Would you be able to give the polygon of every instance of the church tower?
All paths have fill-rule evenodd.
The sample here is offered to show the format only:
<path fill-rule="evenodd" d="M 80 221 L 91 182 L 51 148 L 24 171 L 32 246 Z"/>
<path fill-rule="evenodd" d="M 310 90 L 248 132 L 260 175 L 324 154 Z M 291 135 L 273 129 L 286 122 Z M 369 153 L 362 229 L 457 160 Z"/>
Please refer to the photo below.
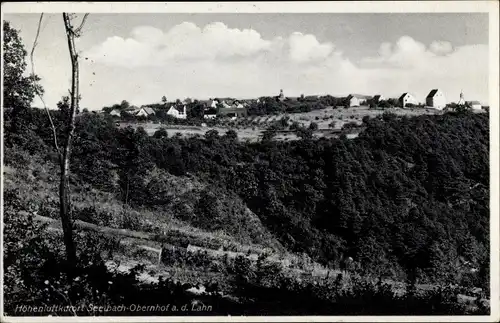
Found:
<path fill-rule="evenodd" d="M 463 96 L 463 92 L 461 89 L 460 98 L 457 104 L 458 105 L 465 105 L 464 94 Z"/>
<path fill-rule="evenodd" d="M 280 89 L 280 93 L 278 97 L 279 102 L 280 101 L 283 101 L 285 98 L 284 94 L 282 89 Z"/>

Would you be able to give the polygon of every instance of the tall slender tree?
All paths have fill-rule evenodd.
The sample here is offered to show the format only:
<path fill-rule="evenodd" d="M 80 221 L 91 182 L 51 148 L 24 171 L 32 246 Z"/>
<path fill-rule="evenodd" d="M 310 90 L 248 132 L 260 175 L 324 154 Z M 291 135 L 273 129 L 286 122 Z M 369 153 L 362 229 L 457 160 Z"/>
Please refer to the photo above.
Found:
<path fill-rule="evenodd" d="M 76 265 L 76 250 L 73 238 L 71 215 L 69 180 L 70 168 L 70 158 L 75 127 L 75 119 L 78 109 L 80 96 L 79 91 L 79 71 L 78 54 L 75 47 L 75 38 L 79 37 L 88 15 L 87 13 L 78 27 L 76 28 L 71 24 L 75 17 L 71 14 L 63 13 L 63 18 L 71 62 L 72 72 L 70 95 L 69 118 L 68 117 L 65 133 L 65 140 L 62 152 L 60 152 L 60 183 L 59 187 L 60 213 L 62 224 L 68 264 L 71 269 Z"/>

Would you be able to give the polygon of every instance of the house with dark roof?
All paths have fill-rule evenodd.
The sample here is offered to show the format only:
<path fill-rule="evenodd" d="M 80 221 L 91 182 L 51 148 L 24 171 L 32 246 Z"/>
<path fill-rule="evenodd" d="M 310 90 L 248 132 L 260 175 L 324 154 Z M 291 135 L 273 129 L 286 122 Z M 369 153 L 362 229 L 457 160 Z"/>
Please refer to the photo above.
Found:
<path fill-rule="evenodd" d="M 152 108 L 148 107 L 141 107 L 135 114 L 135 116 L 142 116 L 147 117 L 151 115 L 155 115 L 155 111 Z"/>
<path fill-rule="evenodd" d="M 354 94 L 349 94 L 351 95 L 347 96 L 347 100 L 349 104 L 350 107 L 359 107 L 362 101 L 367 99 L 365 97 L 360 95 Z"/>
<path fill-rule="evenodd" d="M 482 106 L 480 102 L 478 101 L 467 101 L 467 105 L 468 105 L 474 110 L 481 110 L 482 108 Z"/>
<path fill-rule="evenodd" d="M 426 98 L 426 106 L 441 110 L 445 108 L 446 106 L 446 101 L 445 97 L 443 93 L 440 89 L 432 89 Z"/>
<path fill-rule="evenodd" d="M 182 107 L 178 105 L 174 105 L 170 107 L 171 108 L 167 111 L 167 115 L 173 116 L 174 117 L 178 119 L 185 119 L 187 118 L 186 109 L 186 105 L 182 105 Z"/>
<path fill-rule="evenodd" d="M 418 104 L 418 103 L 416 99 L 411 93 L 405 92 L 400 96 L 398 100 L 401 107 L 405 108 L 408 104 L 412 104 L 414 105 Z"/>

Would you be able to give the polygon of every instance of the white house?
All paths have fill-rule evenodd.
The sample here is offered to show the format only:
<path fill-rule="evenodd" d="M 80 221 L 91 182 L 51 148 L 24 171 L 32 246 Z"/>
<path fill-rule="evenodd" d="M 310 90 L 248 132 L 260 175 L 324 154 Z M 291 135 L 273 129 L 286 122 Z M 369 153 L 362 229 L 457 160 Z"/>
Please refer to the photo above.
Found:
<path fill-rule="evenodd" d="M 108 114 L 112 116 L 116 116 L 120 117 L 121 115 L 121 111 L 118 109 L 114 109 Z"/>
<path fill-rule="evenodd" d="M 468 101 L 467 104 L 474 110 L 481 110 L 482 108 L 482 106 L 480 102 L 478 101 Z"/>
<path fill-rule="evenodd" d="M 142 116 L 146 117 L 151 115 L 155 115 L 155 111 L 152 108 L 148 107 L 141 107 L 138 112 L 134 114 L 137 116 Z"/>
<path fill-rule="evenodd" d="M 187 118 L 186 109 L 186 105 L 183 105 L 182 110 L 182 111 L 179 110 L 177 106 L 173 106 L 167 111 L 167 115 L 170 115 L 176 118 L 181 119 L 185 119 Z"/>
<path fill-rule="evenodd" d="M 352 107 L 359 107 L 360 105 L 360 101 L 364 98 L 358 97 L 360 96 L 352 95 L 352 94 L 348 96 L 347 99 L 349 102 L 349 106 Z"/>
<path fill-rule="evenodd" d="M 426 106 L 434 108 L 440 110 L 444 109 L 446 105 L 446 101 L 445 97 L 443 93 L 440 89 L 432 89 L 426 98 Z"/>
<path fill-rule="evenodd" d="M 398 101 L 403 108 L 406 107 L 407 104 L 411 104 L 415 105 L 418 104 L 418 103 L 414 96 L 411 94 L 407 92 L 401 95 Z"/>

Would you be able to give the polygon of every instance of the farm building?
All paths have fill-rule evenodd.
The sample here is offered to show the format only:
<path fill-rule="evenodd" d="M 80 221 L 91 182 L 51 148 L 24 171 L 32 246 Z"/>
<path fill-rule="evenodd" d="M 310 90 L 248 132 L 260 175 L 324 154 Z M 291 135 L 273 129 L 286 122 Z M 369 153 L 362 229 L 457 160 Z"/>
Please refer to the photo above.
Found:
<path fill-rule="evenodd" d="M 348 102 L 350 107 L 359 107 L 362 100 L 365 100 L 365 98 L 357 95 L 354 95 L 350 94 L 347 98 Z"/>
<path fill-rule="evenodd" d="M 372 100 L 372 102 L 376 104 L 380 102 L 385 100 L 385 97 L 382 95 L 375 95 Z"/>
<path fill-rule="evenodd" d="M 446 106 L 446 100 L 444 95 L 442 91 L 438 89 L 432 89 L 426 98 L 426 106 L 441 110 Z"/>
<path fill-rule="evenodd" d="M 148 107 L 143 107 L 134 115 L 139 116 L 144 116 L 146 117 L 151 115 L 155 115 L 155 111 L 152 108 Z"/>
<path fill-rule="evenodd" d="M 480 102 L 478 101 L 467 101 L 467 104 L 474 110 L 481 110 L 482 108 L 482 106 Z"/>
<path fill-rule="evenodd" d="M 184 104 L 181 111 L 179 106 L 173 106 L 167 111 L 167 115 L 170 115 L 178 119 L 186 119 L 187 117 L 186 111 L 186 107 Z"/>
<path fill-rule="evenodd" d="M 414 105 L 418 104 L 418 103 L 414 96 L 411 94 L 407 92 L 401 95 L 398 101 L 399 101 L 400 106 L 404 108 L 405 107 L 409 104 L 413 104 Z"/>

